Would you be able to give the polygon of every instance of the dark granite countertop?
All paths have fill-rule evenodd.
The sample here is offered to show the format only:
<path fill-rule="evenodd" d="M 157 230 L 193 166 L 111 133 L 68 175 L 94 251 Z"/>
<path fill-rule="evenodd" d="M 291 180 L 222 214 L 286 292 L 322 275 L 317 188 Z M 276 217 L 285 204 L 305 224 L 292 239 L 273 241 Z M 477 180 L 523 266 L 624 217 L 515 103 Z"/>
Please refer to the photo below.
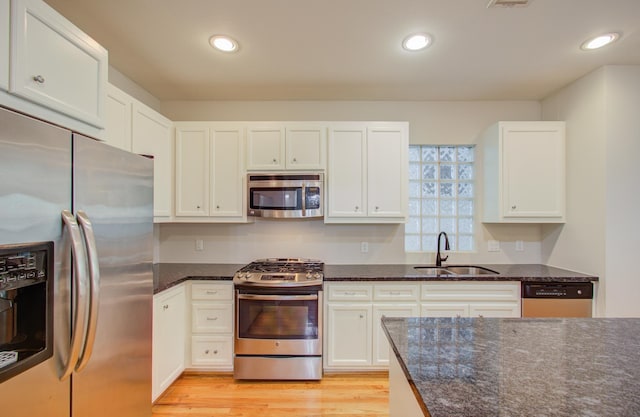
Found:
<path fill-rule="evenodd" d="M 417 265 L 406 265 L 402 264 L 392 265 L 385 264 L 347 265 L 324 265 L 324 281 L 358 281 L 362 280 L 375 281 L 395 281 L 404 280 L 427 281 L 467 281 L 471 280 L 492 281 L 526 281 L 549 282 L 581 282 L 598 281 L 598 277 L 590 275 L 553 267 L 539 264 L 474 264 L 497 272 L 497 274 L 490 274 L 477 276 L 471 275 L 450 275 L 444 276 L 430 275 L 426 272 L 413 268 Z M 444 266 L 456 266 L 448 264 Z"/>
<path fill-rule="evenodd" d="M 158 293 L 181 283 L 187 280 L 224 280 L 231 281 L 236 271 L 244 266 L 240 264 L 208 264 L 174 263 L 161 263 L 153 265 L 154 285 L 154 294 Z"/>
<path fill-rule="evenodd" d="M 383 328 L 420 405 L 433 417 L 536 416 L 570 417 L 579 416 L 640 416 L 640 319 L 511 319 L 489 318 L 382 318 Z"/>
<path fill-rule="evenodd" d="M 598 281 L 598 277 L 538 264 L 481 264 L 477 265 L 499 272 L 499 274 L 475 276 L 464 275 L 432 276 L 414 269 L 414 265 L 395 264 L 330 265 L 324 264 L 324 281 L 400 281 L 404 280 L 419 281 L 468 281 L 472 280 L 491 281 L 524 281 L 529 280 L 536 281 L 575 282 Z M 160 263 L 153 266 L 154 278 L 154 294 L 160 292 L 187 280 L 232 280 L 234 273 L 245 265 L 241 264 L 210 264 L 188 263 Z"/>

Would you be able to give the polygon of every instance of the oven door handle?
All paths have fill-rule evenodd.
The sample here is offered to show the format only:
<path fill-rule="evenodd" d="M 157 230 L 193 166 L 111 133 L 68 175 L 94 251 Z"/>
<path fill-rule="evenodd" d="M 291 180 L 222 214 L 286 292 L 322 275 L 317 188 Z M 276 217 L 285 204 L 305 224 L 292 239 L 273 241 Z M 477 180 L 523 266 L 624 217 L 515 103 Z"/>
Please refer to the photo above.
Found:
<path fill-rule="evenodd" d="M 238 294 L 237 297 L 241 300 L 256 300 L 273 301 L 277 301 L 284 300 L 282 301 L 303 300 L 318 300 L 318 296 L 316 294 L 306 295 L 268 295 L 246 294 Z"/>

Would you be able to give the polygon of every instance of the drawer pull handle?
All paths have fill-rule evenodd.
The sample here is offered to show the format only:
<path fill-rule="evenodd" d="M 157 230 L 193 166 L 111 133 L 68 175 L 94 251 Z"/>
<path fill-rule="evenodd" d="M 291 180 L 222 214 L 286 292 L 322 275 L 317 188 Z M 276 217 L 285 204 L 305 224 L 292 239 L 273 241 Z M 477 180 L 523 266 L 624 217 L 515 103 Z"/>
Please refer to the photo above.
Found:
<path fill-rule="evenodd" d="M 218 350 L 214 350 L 213 354 L 214 352 L 214 355 L 216 355 L 218 354 Z"/>
<path fill-rule="evenodd" d="M 33 77 L 33 79 L 36 83 L 40 84 L 44 84 L 45 82 L 45 80 L 43 76 L 41 75 L 37 75 Z"/>
<path fill-rule="evenodd" d="M 207 317 L 207 320 L 210 321 L 214 321 L 218 319 L 218 317 Z"/>
<path fill-rule="evenodd" d="M 207 289 L 206 294 L 213 295 L 217 294 L 219 292 L 217 291 L 208 290 Z"/>

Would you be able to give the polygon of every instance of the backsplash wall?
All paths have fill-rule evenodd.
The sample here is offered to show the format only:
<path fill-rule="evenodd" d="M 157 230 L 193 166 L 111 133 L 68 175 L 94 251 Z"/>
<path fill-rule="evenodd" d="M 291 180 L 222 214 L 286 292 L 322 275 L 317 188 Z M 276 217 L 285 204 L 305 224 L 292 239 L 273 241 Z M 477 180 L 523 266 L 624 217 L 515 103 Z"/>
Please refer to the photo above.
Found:
<path fill-rule="evenodd" d="M 329 264 L 374 264 L 395 263 L 400 264 L 435 263 L 435 253 L 404 253 L 404 225 L 325 225 L 322 220 L 283 221 L 258 219 L 252 224 L 166 224 L 156 225 L 159 244 L 158 261 L 172 263 L 247 263 L 255 259 L 270 257 L 298 257 L 320 259 Z M 451 253 L 448 263 L 541 263 L 541 230 L 539 225 L 482 225 L 476 234 L 476 253 Z M 500 240 L 500 252 L 488 252 L 486 242 L 491 239 Z M 523 240 L 525 251 L 515 251 L 515 240 Z M 200 238 L 203 242 L 203 251 L 196 251 L 196 242 Z M 368 253 L 361 253 L 361 242 L 368 242 Z"/>

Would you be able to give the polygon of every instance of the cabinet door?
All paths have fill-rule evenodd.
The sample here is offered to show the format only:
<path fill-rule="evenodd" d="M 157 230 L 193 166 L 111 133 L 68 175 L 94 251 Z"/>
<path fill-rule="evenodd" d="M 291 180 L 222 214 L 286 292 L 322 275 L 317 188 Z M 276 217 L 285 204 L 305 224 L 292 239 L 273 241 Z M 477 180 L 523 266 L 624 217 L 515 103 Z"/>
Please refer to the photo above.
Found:
<path fill-rule="evenodd" d="M 186 293 L 183 285 L 174 289 L 168 290 L 154 296 L 153 333 L 153 379 L 152 400 L 156 399 L 184 370 L 185 345 L 186 301 Z"/>
<path fill-rule="evenodd" d="M 244 198 L 243 165 L 243 130 L 237 126 L 227 128 L 214 126 L 211 130 L 211 167 L 211 189 L 210 216 L 238 217 L 242 218 L 245 214 L 243 202 Z"/>
<path fill-rule="evenodd" d="M 133 103 L 131 97 L 112 85 L 108 84 L 106 100 L 106 138 L 105 143 L 118 148 L 131 152 L 132 150 L 132 109 Z"/>
<path fill-rule="evenodd" d="M 368 215 L 376 217 L 391 217 L 402 218 L 406 217 L 407 207 L 408 168 L 407 160 L 408 148 L 407 132 L 402 127 L 388 127 L 370 127 L 367 131 L 367 153 Z"/>
<path fill-rule="evenodd" d="M 373 358 L 372 365 L 387 366 L 389 363 L 389 346 L 387 338 L 381 326 L 381 320 L 383 316 L 392 317 L 415 317 L 419 316 L 419 308 L 417 303 L 406 304 L 373 304 Z"/>
<path fill-rule="evenodd" d="M 322 126 L 311 126 L 302 125 L 298 126 L 290 126 L 286 128 L 286 165 L 288 169 L 299 169 L 303 170 L 310 169 L 324 169 L 325 163 L 326 133 L 326 128 Z"/>
<path fill-rule="evenodd" d="M 247 129 L 247 170 L 273 170 L 285 168 L 285 130 L 283 126 L 279 125 L 262 125 L 258 126 L 249 126 Z"/>
<path fill-rule="evenodd" d="M 502 184 L 503 196 L 502 201 L 504 217 L 555 218 L 562 219 L 564 215 L 565 193 L 565 152 L 564 125 L 560 123 L 541 123 L 504 123 L 501 127 Z"/>
<path fill-rule="evenodd" d="M 328 147 L 327 192 L 327 217 L 344 217 L 348 218 L 365 216 L 366 210 L 365 161 L 366 131 L 363 125 L 356 126 L 332 127 L 329 132 Z"/>
<path fill-rule="evenodd" d="M 132 134 L 132 148 L 134 153 L 145 155 L 152 155 L 154 159 L 154 217 L 167 217 L 172 215 L 173 183 L 173 151 L 172 122 L 152 109 L 138 102 L 134 102 L 133 107 Z"/>
<path fill-rule="evenodd" d="M 371 366 L 372 342 L 372 308 L 370 304 L 331 304 L 327 304 L 327 363 L 327 367 L 341 367 L 352 368 Z"/>
<path fill-rule="evenodd" d="M 495 303 L 470 303 L 469 308 L 469 313 L 471 317 L 521 317 L 521 310 L 519 302 L 510 302 L 512 303 L 504 302 L 503 303 L 497 302 Z"/>
<path fill-rule="evenodd" d="M 195 127 L 191 128 L 179 127 L 176 132 L 176 216 L 209 216 L 209 129 L 205 127 L 201 128 Z"/>
<path fill-rule="evenodd" d="M 469 317 L 469 303 L 444 302 L 434 302 L 430 303 L 421 303 L 421 317 Z"/>
<path fill-rule="evenodd" d="M 8 90 L 9 86 L 9 67 L 10 45 L 10 0 L 0 0 L 0 90 Z"/>
<path fill-rule="evenodd" d="M 41 0 L 16 0 L 12 3 L 10 91 L 14 94 L 99 128 L 105 126 L 105 100 L 107 80 L 107 51 Z"/>

